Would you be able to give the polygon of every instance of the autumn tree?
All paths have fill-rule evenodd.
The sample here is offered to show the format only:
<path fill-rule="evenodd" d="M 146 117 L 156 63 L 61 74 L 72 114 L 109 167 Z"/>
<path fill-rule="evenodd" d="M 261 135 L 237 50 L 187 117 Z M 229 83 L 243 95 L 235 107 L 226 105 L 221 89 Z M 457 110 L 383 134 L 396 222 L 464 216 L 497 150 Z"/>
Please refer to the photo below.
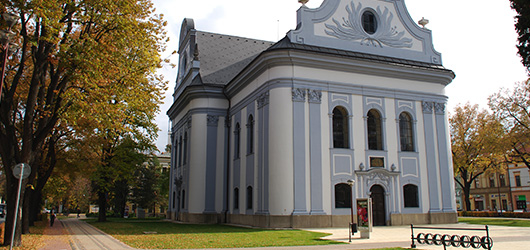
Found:
<path fill-rule="evenodd" d="M 1 12 L 15 13 L 21 19 L 13 28 L 15 35 L 11 40 L 12 48 L 8 56 L 0 104 L 0 151 L 6 181 L 7 211 L 14 211 L 18 184 L 12 172 L 12 167 L 19 163 L 28 163 L 32 168 L 32 174 L 22 183 L 24 187 L 34 182 L 45 154 L 45 144 L 59 124 L 65 124 L 77 133 L 83 133 L 78 125 L 79 121 L 95 119 L 94 126 L 88 130 L 109 133 L 107 142 L 121 138 L 122 134 L 108 131 L 149 134 L 145 138 L 153 138 L 152 118 L 157 110 L 166 83 L 154 71 L 161 65 L 160 52 L 164 50 L 164 23 L 160 16 L 156 16 L 150 0 L 105 1 L 101 0 L 58 1 L 36 1 L 10 0 L 0 3 Z M 8 213 L 4 232 L 4 244 L 10 244 L 14 213 Z M 20 246 L 22 229 L 18 226 L 14 239 L 14 246 Z M 130 115 L 123 110 L 129 108 L 132 113 L 139 110 L 140 115 Z M 127 123 L 132 121 L 141 126 L 128 127 Z M 116 117 L 120 117 L 119 121 L 110 121 Z M 9 51 L 2 51 L 2 58 Z M 103 112 L 108 112 L 107 116 L 99 115 Z M 121 130 L 118 126 L 127 127 Z"/>
<path fill-rule="evenodd" d="M 114 155 L 112 158 L 111 162 L 114 178 L 111 179 L 112 185 L 109 190 L 112 194 L 114 206 L 114 211 L 122 217 L 124 216 L 126 202 L 128 201 L 131 188 L 135 183 L 135 173 L 138 169 L 143 168 L 143 163 L 147 161 L 147 157 L 144 152 L 146 151 L 145 145 L 140 144 L 129 138 L 124 138 L 116 148 Z"/>
<path fill-rule="evenodd" d="M 513 89 L 504 88 L 489 98 L 489 104 L 490 108 L 502 122 L 508 131 L 508 135 L 505 140 L 510 145 L 510 160 L 519 163 L 524 163 L 530 170 L 530 80 L 519 82 L 514 85 Z"/>
<path fill-rule="evenodd" d="M 157 158 L 150 158 L 146 165 L 139 167 L 134 175 L 136 180 L 134 184 L 132 196 L 132 201 L 140 207 L 145 209 L 152 208 L 157 200 L 157 195 L 159 192 L 157 181 L 160 175 L 159 167 L 160 165 Z"/>
<path fill-rule="evenodd" d="M 504 129 L 501 123 L 491 114 L 486 110 L 479 110 L 478 105 L 471 105 L 468 103 L 456 107 L 449 120 L 450 124 L 453 163 L 455 174 L 455 180 L 462 189 L 464 193 L 465 209 L 469 211 L 470 207 L 469 197 L 471 185 L 476 178 L 486 173 L 495 172 L 500 171 L 505 160 L 506 149 L 502 139 L 504 136 Z"/>

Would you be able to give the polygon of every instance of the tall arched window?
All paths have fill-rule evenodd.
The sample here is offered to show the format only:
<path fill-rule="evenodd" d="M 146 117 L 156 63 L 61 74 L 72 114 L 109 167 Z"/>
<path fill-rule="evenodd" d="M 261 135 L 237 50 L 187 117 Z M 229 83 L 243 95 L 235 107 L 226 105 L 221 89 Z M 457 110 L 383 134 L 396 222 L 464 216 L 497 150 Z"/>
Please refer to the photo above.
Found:
<path fill-rule="evenodd" d="M 181 135 L 179 140 L 178 147 L 178 166 L 182 166 L 182 146 L 183 140 Z"/>
<path fill-rule="evenodd" d="M 249 209 L 252 209 L 253 207 L 253 190 L 252 186 L 248 186 L 246 192 L 247 192 L 246 196 L 247 200 L 246 203 L 247 201 L 247 207 L 245 208 Z"/>
<path fill-rule="evenodd" d="M 404 186 L 403 185 L 404 202 L 404 206 L 407 207 L 419 207 L 418 188 L 416 185 L 412 184 L 408 184 Z"/>
<path fill-rule="evenodd" d="M 402 112 L 399 116 L 399 125 L 400 135 L 401 151 L 414 151 L 413 134 L 413 127 L 412 120 L 411 116 L 407 113 L 406 112 Z"/>
<path fill-rule="evenodd" d="M 376 109 L 372 109 L 368 112 L 367 119 L 368 141 L 368 146 L 369 150 L 383 150 L 382 127 L 382 122 L 381 115 Z"/>
<path fill-rule="evenodd" d="M 187 132 L 185 132 L 183 142 L 183 164 L 185 165 L 187 162 L 188 146 L 188 136 Z"/>
<path fill-rule="evenodd" d="M 173 193 L 172 206 L 173 210 L 175 208 L 176 200 L 176 193 L 174 190 Z"/>
<path fill-rule="evenodd" d="M 237 188 L 234 188 L 234 210 L 240 209 L 239 208 L 239 188 L 235 187 Z"/>
<path fill-rule="evenodd" d="M 332 128 L 333 126 L 333 148 L 349 148 L 349 133 L 348 118 L 348 114 L 346 110 L 342 107 L 337 107 L 333 109 Z"/>
<path fill-rule="evenodd" d="M 351 188 L 348 184 L 342 183 L 340 183 L 335 185 L 335 208 L 351 208 L 352 197 Z"/>
<path fill-rule="evenodd" d="M 248 119 L 247 128 L 247 154 L 251 154 L 255 151 L 253 151 L 254 137 L 254 120 L 252 115 L 250 115 Z"/>
<path fill-rule="evenodd" d="M 238 123 L 237 122 L 235 127 L 234 134 L 234 159 L 239 159 L 240 157 L 240 124 Z"/>
<path fill-rule="evenodd" d="M 183 210 L 185 207 L 185 190 L 182 190 L 182 194 L 181 207 Z"/>

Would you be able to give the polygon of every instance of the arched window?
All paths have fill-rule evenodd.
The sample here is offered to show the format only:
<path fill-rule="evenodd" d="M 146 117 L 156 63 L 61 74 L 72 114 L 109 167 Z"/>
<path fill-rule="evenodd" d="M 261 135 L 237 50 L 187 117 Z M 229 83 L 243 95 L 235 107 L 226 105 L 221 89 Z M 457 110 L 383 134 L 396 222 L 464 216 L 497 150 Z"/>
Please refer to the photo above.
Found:
<path fill-rule="evenodd" d="M 180 66 L 180 72 L 179 72 L 182 78 L 185 75 L 187 63 L 187 56 L 188 55 L 184 54 L 181 59 Z"/>
<path fill-rule="evenodd" d="M 412 120 L 411 116 L 407 113 L 406 112 L 402 112 L 399 116 L 399 127 L 400 135 L 401 151 L 414 151 L 413 134 L 413 129 Z"/>
<path fill-rule="evenodd" d="M 173 210 L 175 208 L 176 200 L 176 193 L 177 192 L 173 191 L 173 195 L 172 206 Z"/>
<path fill-rule="evenodd" d="M 234 210 L 240 209 L 239 208 L 239 188 L 236 187 L 234 190 Z"/>
<path fill-rule="evenodd" d="M 332 128 L 333 126 L 333 148 L 349 148 L 349 133 L 348 118 L 348 114 L 346 110 L 342 107 L 337 107 L 333 109 Z"/>
<path fill-rule="evenodd" d="M 247 193 L 246 198 L 247 196 L 247 207 L 245 208 L 249 209 L 252 209 L 253 207 L 253 190 L 252 186 L 248 186 L 246 191 Z"/>
<path fill-rule="evenodd" d="M 381 115 L 377 110 L 373 109 L 372 109 L 368 112 L 367 119 L 368 141 L 368 146 L 369 150 L 383 150 L 382 137 L 382 122 Z"/>
<path fill-rule="evenodd" d="M 182 166 L 182 146 L 183 140 L 181 135 L 180 138 L 178 145 L 178 165 L 179 167 Z"/>
<path fill-rule="evenodd" d="M 418 188 L 416 185 L 410 184 L 408 184 L 403 187 L 404 201 L 404 206 L 407 207 L 419 207 Z"/>
<path fill-rule="evenodd" d="M 371 35 L 375 33 L 377 29 L 378 24 L 377 23 L 377 19 L 374 13 L 370 11 L 365 11 L 362 15 L 361 19 L 362 23 L 362 26 L 365 32 Z"/>
<path fill-rule="evenodd" d="M 184 135 L 183 146 L 183 164 L 185 165 L 187 162 L 188 146 L 188 138 L 187 131 Z"/>
<path fill-rule="evenodd" d="M 239 159 L 240 157 L 240 124 L 238 123 L 237 122 L 235 127 L 234 134 L 234 159 Z"/>
<path fill-rule="evenodd" d="M 255 151 L 253 151 L 254 137 L 254 120 L 252 115 L 250 115 L 248 119 L 247 128 L 247 154 L 251 154 Z"/>
<path fill-rule="evenodd" d="M 185 190 L 182 190 L 182 194 L 181 207 L 183 210 L 185 207 Z"/>
<path fill-rule="evenodd" d="M 342 183 L 340 183 L 335 185 L 335 208 L 351 208 L 352 197 L 351 188 L 348 184 Z"/>

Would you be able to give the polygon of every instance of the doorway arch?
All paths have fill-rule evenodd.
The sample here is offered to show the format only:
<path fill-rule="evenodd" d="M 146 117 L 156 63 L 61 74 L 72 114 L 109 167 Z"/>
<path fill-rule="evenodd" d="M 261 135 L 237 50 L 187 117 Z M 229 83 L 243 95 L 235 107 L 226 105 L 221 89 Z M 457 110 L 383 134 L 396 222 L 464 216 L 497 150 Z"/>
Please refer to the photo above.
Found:
<path fill-rule="evenodd" d="M 385 226 L 386 224 L 386 213 L 385 196 L 385 192 L 384 188 L 380 185 L 375 184 L 377 185 L 373 185 L 370 189 L 370 193 L 371 191 L 370 197 L 372 200 L 372 207 L 373 225 L 376 226 Z"/>

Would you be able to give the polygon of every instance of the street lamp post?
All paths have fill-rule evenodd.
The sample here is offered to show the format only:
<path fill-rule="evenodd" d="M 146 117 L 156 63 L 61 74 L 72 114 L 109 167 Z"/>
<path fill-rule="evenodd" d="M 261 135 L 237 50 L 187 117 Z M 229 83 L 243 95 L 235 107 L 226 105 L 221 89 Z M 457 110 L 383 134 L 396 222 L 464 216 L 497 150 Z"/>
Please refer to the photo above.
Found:
<path fill-rule="evenodd" d="M 500 189 L 500 187 L 501 181 L 499 180 L 503 179 L 504 176 L 503 176 L 499 174 L 497 174 L 498 178 L 498 194 L 499 200 L 500 214 L 502 217 L 502 210 L 504 209 L 501 196 Z"/>
<path fill-rule="evenodd" d="M 351 194 L 350 200 L 351 216 L 351 221 L 349 227 L 349 232 L 350 230 L 349 237 L 349 242 L 351 242 L 351 236 L 353 233 L 353 229 L 352 227 L 354 223 L 353 210 L 353 186 L 356 180 L 350 179 L 346 181 L 348 182 L 346 183 L 350 186 Z"/>
<path fill-rule="evenodd" d="M 5 76 L 5 72 L 9 50 L 10 37 L 14 35 L 14 33 L 10 30 L 13 26 L 18 20 L 18 19 L 17 15 L 10 13 L 5 13 L 1 14 L 2 19 L 6 22 L 7 26 L 7 30 L 0 30 L 0 40 L 2 47 L 4 55 L 2 62 L 2 71 L 0 77 L 0 100 L 1 100 L 3 85 Z"/>

